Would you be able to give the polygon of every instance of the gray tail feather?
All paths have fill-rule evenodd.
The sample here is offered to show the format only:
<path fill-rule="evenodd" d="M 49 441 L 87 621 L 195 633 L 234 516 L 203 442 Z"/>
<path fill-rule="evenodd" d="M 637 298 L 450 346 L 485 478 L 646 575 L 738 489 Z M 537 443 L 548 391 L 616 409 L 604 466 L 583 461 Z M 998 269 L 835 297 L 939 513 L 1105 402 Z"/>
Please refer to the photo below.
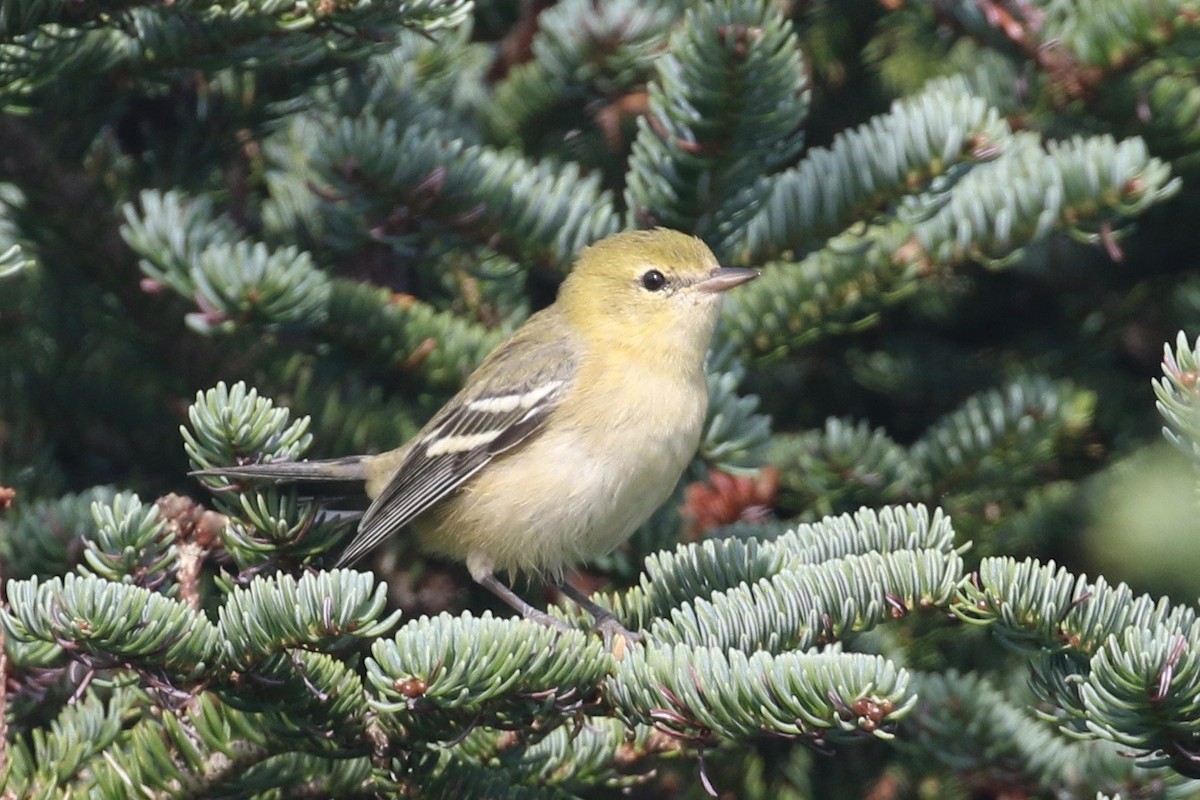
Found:
<path fill-rule="evenodd" d="M 194 471 L 190 474 L 196 476 L 215 476 L 256 480 L 273 480 L 283 482 L 362 482 L 366 480 L 366 456 L 350 456 L 336 459 L 305 461 L 281 461 L 258 464 L 251 464 Z"/>

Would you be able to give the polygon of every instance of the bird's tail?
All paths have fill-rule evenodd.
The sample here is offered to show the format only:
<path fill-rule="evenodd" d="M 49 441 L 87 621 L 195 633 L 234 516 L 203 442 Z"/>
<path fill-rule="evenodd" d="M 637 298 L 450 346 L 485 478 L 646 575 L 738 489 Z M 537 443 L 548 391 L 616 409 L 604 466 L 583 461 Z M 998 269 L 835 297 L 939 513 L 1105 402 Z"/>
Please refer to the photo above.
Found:
<path fill-rule="evenodd" d="M 350 456 L 341 458 L 307 461 L 282 461 L 198 470 L 189 474 L 200 477 L 215 476 L 238 479 L 261 480 L 289 483 L 299 482 L 352 484 L 366 482 L 366 456 Z"/>

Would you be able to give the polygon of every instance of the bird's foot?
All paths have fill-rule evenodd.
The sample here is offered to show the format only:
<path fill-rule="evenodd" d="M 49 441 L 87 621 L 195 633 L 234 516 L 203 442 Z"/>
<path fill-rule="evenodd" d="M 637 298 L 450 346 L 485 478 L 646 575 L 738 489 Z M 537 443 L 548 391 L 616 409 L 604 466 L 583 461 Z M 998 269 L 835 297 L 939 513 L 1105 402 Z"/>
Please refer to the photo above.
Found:
<path fill-rule="evenodd" d="M 597 615 L 592 629 L 601 634 L 606 650 L 614 653 L 614 645 L 622 652 L 629 647 L 644 640 L 644 634 L 640 632 L 633 632 L 624 627 L 618 619 L 610 613 Z M 618 636 L 625 640 L 620 642 L 616 641 Z"/>
<path fill-rule="evenodd" d="M 524 618 L 563 633 L 578 630 L 578 629 L 562 620 L 536 608 L 530 607 L 526 609 L 522 609 L 522 614 Z"/>

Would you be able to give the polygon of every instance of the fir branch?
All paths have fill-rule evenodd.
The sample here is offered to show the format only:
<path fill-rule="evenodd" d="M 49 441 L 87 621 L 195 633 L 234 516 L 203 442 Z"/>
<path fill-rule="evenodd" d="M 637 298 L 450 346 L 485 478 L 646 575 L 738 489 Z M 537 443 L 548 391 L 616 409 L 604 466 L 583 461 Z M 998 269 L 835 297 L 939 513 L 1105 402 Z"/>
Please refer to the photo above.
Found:
<path fill-rule="evenodd" d="M 501 329 L 493 330 L 449 312 L 439 311 L 429 304 L 407 295 L 396 295 L 386 290 L 347 280 L 336 280 L 332 285 L 326 326 L 317 333 L 337 345 L 348 356 L 373 362 L 398 375 L 417 374 L 434 387 L 446 391 L 456 390 L 488 353 L 499 344 L 505 334 Z"/>
<path fill-rule="evenodd" d="M 325 362 L 309 353 L 281 353 L 279 359 L 271 358 L 265 369 L 264 382 L 288 397 L 289 408 L 319 421 L 319 426 L 313 429 L 314 449 L 322 453 L 365 453 L 397 446 L 414 436 L 427 419 L 428 410 L 414 403 L 411 397 L 398 393 L 368 376 L 353 372 L 340 376 L 338 383 L 327 380 Z"/>
<path fill-rule="evenodd" d="M 87 566 L 82 572 L 112 581 L 127 581 L 152 590 L 162 587 L 167 581 L 178 556 L 172 534 L 156 505 L 144 506 L 136 495 L 120 493 L 107 503 L 93 502 L 91 509 L 96 527 L 96 536 L 85 538 L 83 558 Z M 176 596 L 178 587 L 172 584 L 165 587 L 166 596 Z"/>
<path fill-rule="evenodd" d="M 204 692 L 182 708 L 132 707 L 126 702 L 114 733 L 101 740 L 102 747 L 76 749 L 80 789 L 107 798 L 126 798 L 133 794 L 157 798 L 223 796 L 270 789 L 292 791 L 304 780 L 341 789 L 342 797 L 376 781 L 367 781 L 365 757 L 346 762 L 347 755 L 366 750 L 358 726 L 342 724 L 326 730 L 320 724 L 330 725 L 330 711 L 340 712 L 339 704 L 306 700 L 310 689 L 291 685 L 291 707 L 280 701 L 280 711 L 265 711 L 259 701 L 249 702 L 244 690 L 225 695 L 254 707 L 245 711 L 223 704 L 214 693 Z M 322 680 L 314 666 L 330 657 L 307 653 L 309 674 Z M 262 699 L 269 706 L 277 686 L 263 693 Z M 40 763 L 54 765 L 58 759 L 51 757 Z M 303 711 L 316 711 L 307 721 Z M 102 736 L 110 728 L 95 731 Z M 47 748 L 46 754 L 61 751 Z M 59 743 L 45 742 L 51 748 Z"/>
<path fill-rule="evenodd" d="M 1079 689 L 1084 724 L 1089 733 L 1109 739 L 1123 746 L 1136 748 L 1143 756 L 1142 764 L 1152 767 L 1170 766 L 1187 777 L 1200 778 L 1200 671 L 1200 627 L 1194 622 L 1187 630 L 1129 627 L 1107 640 L 1091 660 L 1089 673 Z"/>
<path fill-rule="evenodd" d="M 1151 380 L 1157 398 L 1156 407 L 1166 423 L 1162 433 L 1173 445 L 1192 458 L 1194 462 L 1200 463 L 1200 389 L 1197 384 L 1200 379 L 1200 338 L 1194 347 L 1189 346 L 1186 334 L 1181 330 L 1177 335 L 1174 349 L 1168 344 L 1164 345 L 1162 367 L 1163 377 Z"/>
<path fill-rule="evenodd" d="M 395 47 L 370 59 L 366 76 L 343 76 L 324 92 L 326 101 L 350 115 L 359 110 L 381 119 L 405 116 L 413 123 L 428 130 L 436 128 L 476 143 L 480 136 L 481 117 L 491 102 L 486 72 L 495 54 L 491 45 L 473 37 L 473 24 L 462 24 L 432 37 L 419 30 L 404 31 L 396 38 Z"/>
<path fill-rule="evenodd" d="M 737 392 L 746 374 L 746 369 L 737 356 L 735 348 L 730 345 L 715 344 L 707 359 L 705 372 L 708 385 L 709 404 L 705 426 L 697 456 L 710 465 L 724 471 L 741 471 L 762 465 L 764 451 L 771 437 L 770 418 L 758 412 L 759 398 L 753 395 L 739 396 Z"/>
<path fill-rule="evenodd" d="M 875 511 L 863 508 L 858 513 L 826 518 L 817 523 L 802 525 L 767 542 L 736 539 L 709 540 L 678 546 L 673 550 L 648 555 L 639 585 L 626 592 L 602 596 L 599 601 L 635 630 L 648 627 L 653 619 L 664 616 L 677 607 L 744 584 L 752 584 L 790 569 L 854 555 L 928 549 L 947 555 L 954 553 L 954 534 L 947 517 L 939 510 L 932 514 L 923 506 L 905 506 Z"/>
<path fill-rule="evenodd" d="M 66 0 L 16 0 L 5 5 L 4 12 L 0 16 L 0 35 L 8 37 L 31 32 L 43 25 L 54 23 L 65 28 L 99 27 L 124 21 L 121 17 L 141 7 L 137 2 L 107 2 L 97 6 L 80 7 Z M 404 18 L 403 24 L 432 32 L 445 27 L 456 27 L 462 23 L 470 9 L 470 3 L 458 1 L 448 3 L 431 0 L 405 0 L 393 11 Z M 317 17 L 334 9 L 308 9 L 306 16 L 294 16 L 302 10 L 267 2 L 252 10 L 268 14 L 279 14 L 281 23 L 287 28 L 302 29 L 313 22 Z M 185 2 L 178 4 L 181 9 L 191 13 L 208 10 L 211 14 L 215 9 L 206 9 L 202 3 Z M 362 11 L 370 8 L 371 3 L 357 2 L 337 11 Z"/>
<path fill-rule="evenodd" d="M 989 391 L 969 398 L 963 405 L 938 421 L 910 449 L 915 468 L 926 474 L 936 494 L 958 493 L 1003 485 L 1016 494 L 1035 482 L 1033 471 L 1044 469 L 1044 465 L 1090 428 L 1097 399 L 1094 393 L 1080 389 L 1065 381 L 1052 382 L 1040 375 L 1017 380 L 1002 389 Z"/>
<path fill-rule="evenodd" d="M 165 672 L 178 682 L 194 681 L 216 660 L 219 644 L 218 630 L 201 614 L 186 605 L 137 586 L 115 583 L 93 576 L 67 575 L 65 579 L 9 581 L 6 588 L 10 606 L 0 617 L 7 636 L 13 640 L 61 645 L 72 657 L 97 667 L 132 666 L 152 675 Z"/>
<path fill-rule="evenodd" d="M 56 670 L 62 667 L 65 662 L 65 650 L 60 644 L 38 641 L 20 641 L 5 637 L 5 655 L 8 661 L 7 673 L 12 676 L 23 670 L 37 671 L 42 670 Z"/>
<path fill-rule="evenodd" d="M 44 20 L 44 24 L 4 43 L 0 56 L 0 107 L 26 101 L 53 82 L 64 78 L 89 79 L 118 72 L 153 81 L 173 79 L 177 70 L 201 68 L 214 71 L 239 65 L 252 58 L 268 63 L 300 68 L 331 61 L 350 61 L 380 50 L 389 33 L 410 26 L 429 32 L 463 23 L 472 6 L 468 0 L 415 0 L 386 4 L 366 0 L 330 5 L 298 5 L 263 0 L 234 9 L 215 4 L 134 5 L 121 9 L 117 15 L 103 14 L 91 21 L 84 18 L 77 27 L 50 22 L 50 8 L 33 9 L 37 0 L 18 0 L 19 5 L 6 19 L 10 26 Z"/>
<path fill-rule="evenodd" d="M 895 222 L 839 235 L 800 262 L 769 264 L 761 277 L 746 286 L 725 305 L 725 332 L 747 358 L 777 359 L 821 337 L 857 331 L 874 324 L 880 308 L 913 294 L 915 281 L 926 269 L 903 244 L 908 235 L 908 227 Z"/>
<path fill-rule="evenodd" d="M 1150 155 L 1141 139 L 1118 142 L 1105 136 L 1037 146 L 1035 136 L 1017 136 L 1002 156 L 967 173 L 959 182 L 914 202 L 895 221 L 840 236 L 800 262 L 770 265 L 765 275 L 739 292 L 727 317 L 728 333 L 746 353 L 779 356 L 816 338 L 870 324 L 872 312 L 913 292 L 917 278 L 954 268 L 971 259 L 1004 267 L 1031 245 L 1058 231 L 1090 243 L 1112 244 L 1116 223 L 1172 196 L 1181 187 L 1164 163 Z"/>
<path fill-rule="evenodd" d="M 541 128 L 550 111 L 569 104 L 585 104 L 635 90 L 650 76 L 653 55 L 661 49 L 679 11 L 677 2 L 647 4 L 636 0 L 613 0 L 598 5 L 588 0 L 564 0 L 541 12 L 537 18 L 538 30 L 531 44 L 533 59 L 514 67 L 494 89 L 492 101 L 486 108 L 484 123 L 492 140 L 504 145 L 528 144 L 545 133 Z"/>
<path fill-rule="evenodd" d="M 308 432 L 310 420 L 305 417 L 290 423 L 290 412 L 285 408 L 277 408 L 271 399 L 259 396 L 256 390 L 239 381 L 230 388 L 220 381 L 214 389 L 197 393 L 195 401 L 187 410 L 191 429 L 181 426 L 180 430 L 191 465 L 196 469 L 207 469 L 219 466 L 242 463 L 246 460 L 298 460 L 309 447 L 312 437 Z M 217 489 L 230 486 L 229 480 L 207 476 L 204 480 Z"/>
<path fill-rule="evenodd" d="M 405 219 L 419 209 L 422 219 L 436 221 L 443 231 L 455 231 L 508 254 L 518 263 L 563 268 L 583 246 L 616 230 L 618 223 L 609 193 L 601 189 L 598 176 L 584 176 L 575 164 L 559 165 L 527 160 L 512 152 L 470 145 L 418 127 L 399 129 L 393 120 L 359 119 L 338 121 L 314 153 L 314 166 L 325 184 L 321 191 L 336 219 L 330 223 L 332 235 L 346 238 L 343 247 L 355 247 L 367 242 L 362 231 L 371 231 L 374 238 L 404 242 Z M 333 227 L 337 219 L 345 220 L 346 225 Z"/>
<path fill-rule="evenodd" d="M 634 786 L 643 776 L 627 774 L 631 766 L 640 766 L 639 762 L 676 749 L 677 743 L 662 736 L 650 726 L 636 726 L 631 730 L 618 720 L 606 717 L 590 719 L 576 731 L 563 725 L 515 755 L 521 760 L 522 771 L 532 771 L 541 782 L 579 791 L 588 786 L 602 785 L 615 787 Z M 512 768 L 512 759 L 505 758 L 501 762 Z"/>
<path fill-rule="evenodd" d="M 930 496 L 924 471 L 916 465 L 908 450 L 891 439 L 884 430 L 871 428 L 865 421 L 857 423 L 845 419 L 829 418 L 822 429 L 796 434 L 781 434 L 773 437 L 767 450 L 766 462 L 779 468 L 782 503 L 786 508 L 803 509 L 812 516 L 833 514 L 847 508 L 895 503 L 910 499 Z"/>
<path fill-rule="evenodd" d="M 26 240 L 17 221 L 22 210 L 27 204 L 27 199 L 19 187 L 12 183 L 0 182 L 0 280 L 14 278 L 24 270 L 34 267 L 37 263 L 31 243 Z"/>
<path fill-rule="evenodd" d="M 740 651 L 682 645 L 638 649 L 618 663 L 615 675 L 609 679 L 607 693 L 618 710 L 630 720 L 654 726 L 665 733 L 703 747 L 720 742 L 744 742 L 763 737 L 799 738 L 820 745 L 857 740 L 867 735 L 888 739 L 896 722 L 908 714 L 917 700 L 910 690 L 908 672 L 877 656 L 835 653 L 774 655 L 761 651 L 748 655 Z"/>
<path fill-rule="evenodd" d="M 187 316 L 189 324 L 202 333 L 214 328 L 230 329 L 236 324 L 256 323 L 266 328 L 299 324 L 318 325 L 324 321 L 330 292 L 329 279 L 313 263 L 309 255 L 293 247 L 286 247 L 272 251 L 262 244 L 240 242 L 231 246 L 215 245 L 208 248 L 198 258 L 190 272 L 194 285 L 192 294 L 200 311 Z"/>
<path fill-rule="evenodd" d="M 235 224 L 226 214 L 216 214 L 211 199 L 205 196 L 188 197 L 178 191 L 161 192 L 147 189 L 139 194 L 137 203 L 127 203 L 123 208 L 124 222 L 120 231 L 124 240 L 141 258 L 139 265 L 143 272 L 153 280 L 166 285 L 185 297 L 191 297 L 195 290 L 195 281 L 191 274 L 192 267 L 207 249 L 216 245 L 230 245 L 240 240 L 241 236 Z"/>
<path fill-rule="evenodd" d="M 487 798 L 491 800 L 574 800 L 579 796 L 554 786 L 535 786 L 524 782 L 510 772 L 498 769 L 490 764 L 481 766 L 462 762 L 448 755 L 438 761 L 435 768 L 426 770 L 415 770 L 399 782 L 401 789 L 431 800 L 461 800 L 465 798 Z"/>
<path fill-rule="evenodd" d="M 96 523 L 92 513 L 93 504 L 111 502 L 116 494 L 110 487 L 97 487 L 79 494 L 66 494 L 54 500 L 40 500 L 25 504 L 0 518 L 0 559 L 7 579 L 24 578 L 35 574 L 44 577 L 68 572 L 80 558 L 81 542 L 95 538 Z"/>
<path fill-rule="evenodd" d="M 0 280 L 12 278 L 22 271 L 36 263 L 27 254 L 20 244 L 14 243 L 0 251 Z"/>
<path fill-rule="evenodd" d="M 343 261 L 346 257 L 361 258 L 356 237 L 326 216 L 332 209 L 314 189 L 323 181 L 311 160 L 336 119 L 370 117 L 381 122 L 404 119 L 407 125 L 472 144 L 479 143 L 478 116 L 488 100 L 483 81 L 493 52 L 485 42 L 473 42 L 467 25 L 432 38 L 411 31 L 401 32 L 390 50 L 374 56 L 355 70 L 337 74 L 317 85 L 304 98 L 304 112 L 291 114 L 277 129 L 267 132 L 262 141 L 267 195 L 262 201 L 261 214 L 267 239 L 275 243 L 300 243 L 324 262 Z M 331 221 L 342 235 L 330 239 Z"/>
<path fill-rule="evenodd" d="M 286 574 L 254 580 L 247 587 L 234 589 L 219 611 L 219 628 L 228 660 L 238 670 L 252 670 L 257 663 L 277 653 L 295 649 L 322 651 L 343 651 L 356 640 L 375 639 L 394 627 L 401 614 L 399 610 L 382 617 L 386 603 L 386 587 L 369 574 L 343 570 L 306 574 L 298 580 Z"/>
<path fill-rule="evenodd" d="M 716 526 L 707 531 L 708 537 L 716 540 L 733 539 L 745 541 L 754 540 L 765 542 L 769 542 L 782 536 L 794 529 L 795 525 L 793 520 L 769 519 L 740 520 L 730 523 Z"/>
<path fill-rule="evenodd" d="M 220 503 L 233 520 L 221 532 L 222 547 L 242 570 L 257 567 L 273 560 L 281 560 L 304 564 L 327 552 L 342 540 L 346 528 L 340 519 L 323 515 L 319 506 L 310 500 L 301 500 L 296 486 L 283 488 L 269 486 L 262 489 L 252 489 L 238 492 L 234 498 L 222 497 Z"/>
<path fill-rule="evenodd" d="M 339 752 L 366 754 L 370 738 L 370 713 L 362 678 L 354 661 L 348 663 L 337 656 L 295 648 L 263 657 L 247 672 L 235 671 L 214 681 L 211 685 L 217 696 L 230 706 L 260 716 L 259 724 L 274 740 L 296 746 Z"/>
<path fill-rule="evenodd" d="M 1129 91 L 1122 94 L 1127 98 L 1131 95 L 1146 105 L 1146 110 L 1141 114 L 1145 119 L 1144 125 L 1139 131 L 1154 151 L 1164 157 L 1169 157 L 1180 173 L 1189 173 L 1195 170 L 1200 151 L 1200 83 L 1186 65 L 1189 59 L 1175 56 L 1169 58 L 1149 60 L 1132 73 L 1127 82 Z M 1111 105 L 1106 103 L 1098 111 L 1116 116 L 1124 109 L 1120 106 L 1110 111 Z"/>
<path fill-rule="evenodd" d="M 142 714 L 147 700 L 139 690 L 118 688 L 105 698 L 96 693 L 88 693 L 77 703 L 65 706 L 53 721 L 32 735 L 19 735 L 10 742 L 8 752 L 10 761 L 3 773 L 5 790 L 15 797 L 57 797 L 69 787 L 77 787 L 84 782 L 91 764 L 119 740 L 127 724 Z"/>
<path fill-rule="evenodd" d="M 683 604 L 671 612 L 669 619 L 657 619 L 650 628 L 653 642 L 688 644 L 753 652 L 760 650 L 776 653 L 791 650 L 803 650 L 842 639 L 851 633 L 868 630 L 887 620 L 906 615 L 912 610 L 948 607 L 963 573 L 961 557 L 933 550 L 901 551 L 886 553 L 866 553 L 788 569 L 749 585 L 743 585 Z"/>
<path fill-rule="evenodd" d="M 1145 3 L 1134 0 L 1104 0 L 1096 3 L 1087 14 L 1070 13 L 1067 7 L 1050 7 L 1041 36 L 1047 41 L 1058 42 L 1073 59 L 1079 70 L 1090 78 L 1088 85 L 1098 85 L 1103 75 L 1088 75 L 1086 68 L 1093 67 L 1108 72 L 1125 68 L 1144 59 L 1174 42 L 1194 37 L 1198 21 L 1194 5 L 1187 0 L 1166 0 L 1162 2 Z"/>
<path fill-rule="evenodd" d="M 215 216 L 207 198 L 188 202 L 178 193 L 143 192 L 140 198 L 140 214 L 130 203 L 125 206 L 126 222 L 121 231 L 125 239 L 142 257 L 139 265 L 152 281 L 165 285 L 196 304 L 200 311 L 187 316 L 189 326 L 201 332 L 232 330 L 236 325 L 255 324 L 268 328 L 293 325 L 319 326 L 324 320 L 330 292 L 329 279 L 317 268 L 309 254 L 289 245 L 271 251 L 264 243 L 244 240 L 228 218 Z"/>
<path fill-rule="evenodd" d="M 376 695 L 369 700 L 388 728 L 403 738 L 418 737 L 427 741 L 454 739 L 476 725 L 506 727 L 526 725 L 530 718 L 575 707 L 589 697 L 613 663 L 597 638 L 581 632 L 564 633 L 523 620 L 497 619 L 486 613 L 482 617 L 441 615 L 433 619 L 424 617 L 402 627 L 393 640 L 376 640 L 367 668 L 367 678 Z"/>
<path fill-rule="evenodd" d="M 1135 138 L 1118 142 L 1108 135 L 1047 143 L 1042 151 L 1031 138 L 1019 137 L 1026 145 L 1012 147 L 1001 158 L 968 174 L 950 193 L 947 202 L 927 220 L 916 224 L 913 233 L 924 255 L 935 265 L 951 266 L 970 258 L 1002 264 L 1053 230 L 1060 230 L 1090 243 L 1101 241 L 1122 218 L 1135 216 L 1179 191 L 1180 179 L 1170 177 L 1170 166 L 1151 156 L 1142 140 Z"/>
<path fill-rule="evenodd" d="M 536 732 L 478 729 L 465 737 L 451 751 L 455 758 L 479 766 L 499 767 L 525 785 L 556 786 L 580 792 L 589 786 L 632 787 L 649 776 L 629 773 L 631 768 L 645 767 L 644 762 L 659 754 L 679 752 L 681 744 L 646 725 L 638 725 L 631 729 L 613 717 L 592 717 L 580 726 L 559 726 L 543 736 Z"/>
<path fill-rule="evenodd" d="M 966 0 L 933 0 L 928 4 L 935 9 L 942 24 L 951 23 L 956 30 L 986 46 L 994 48 L 1010 58 L 1017 53 L 1032 54 L 1038 45 L 1038 34 L 1045 23 L 1046 16 L 1042 7 L 1003 2 L 983 5 Z"/>
<path fill-rule="evenodd" d="M 232 776 L 226 785 L 230 794 L 245 796 L 262 796 L 273 791 L 295 798 L 313 797 L 349 798 L 370 796 L 374 792 L 381 792 L 394 789 L 394 784 L 373 773 L 370 761 L 366 757 L 333 759 L 319 755 L 297 752 L 284 752 L 263 760 Z"/>
<path fill-rule="evenodd" d="M 638 120 L 639 130 L 630 159 L 625 196 L 629 223 L 641 226 L 659 225 L 693 231 L 704 237 L 718 237 L 756 202 L 742 193 L 763 171 L 777 168 L 795 156 L 802 145 L 801 127 L 808 110 L 808 81 L 794 29 L 769 4 L 756 0 L 726 0 L 687 11 L 683 25 L 670 36 L 667 54 L 656 62 L 657 79 L 649 85 L 650 115 Z"/>
<path fill-rule="evenodd" d="M 639 585 L 623 593 L 606 595 L 599 599 L 600 604 L 610 609 L 631 630 L 644 629 L 651 620 L 690 598 L 774 574 L 786 561 L 781 551 L 752 539 L 709 539 L 701 542 L 675 546 L 674 551 L 660 551 L 647 556 Z"/>
<path fill-rule="evenodd" d="M 1044 565 L 1033 558 L 1020 562 L 1010 558 L 988 558 L 981 562 L 975 574 L 962 584 L 960 601 L 954 607 L 955 613 L 966 621 L 991 625 L 994 632 L 1008 643 L 1027 650 L 1044 648 L 1054 652 L 1066 649 L 1090 658 L 1110 636 L 1118 635 L 1127 628 L 1189 630 L 1196 619 L 1196 611 L 1186 606 L 1174 606 L 1164 599 L 1156 600 L 1149 595 L 1134 596 L 1132 590 L 1123 583 L 1112 586 L 1102 577 L 1092 582 L 1050 562 Z"/>
<path fill-rule="evenodd" d="M 246 714 L 222 705 L 213 695 L 206 693 L 183 709 L 143 714 L 114 747 L 109 748 L 92 761 L 87 788 L 101 798 L 125 798 L 138 795 L 157 800 L 184 796 L 201 797 L 215 794 L 250 768 L 272 756 L 272 746 L 282 751 L 291 747 L 271 741 L 261 715 Z"/>
<path fill-rule="evenodd" d="M 1198 777 L 1194 764 L 1200 744 L 1200 709 L 1195 699 L 1200 691 L 1200 627 L 1194 609 L 1143 595 L 1135 597 L 1126 585 L 1111 586 L 1101 578 L 1092 583 L 1050 563 L 1044 566 L 1035 560 L 985 559 L 974 577 L 962 584 L 960 603 L 954 608 L 962 619 L 989 625 L 1006 641 L 1035 652 L 1057 654 L 1042 661 L 1037 684 L 1068 715 L 1063 724 L 1081 735 L 1097 736 L 1140 749 L 1148 766 L 1169 765 L 1185 776 Z"/>
<path fill-rule="evenodd" d="M 123 236 L 142 257 L 141 268 L 150 277 L 196 303 L 200 310 L 187 318 L 192 328 L 204 332 L 227 332 L 240 325 L 307 328 L 314 337 L 333 343 L 355 356 L 367 342 L 374 346 L 369 355 L 387 368 L 403 373 L 420 372 L 434 385 L 454 389 L 498 342 L 501 335 L 410 297 L 401 296 L 354 281 L 328 278 L 306 253 L 289 246 L 272 251 L 262 243 L 242 238 L 229 218 L 214 215 L 206 199 L 186 200 L 178 193 L 142 193 L 139 212 L 128 204 Z"/>
<path fill-rule="evenodd" d="M 0 114 L 0 141 L 4 141 L 6 157 L 0 165 L 0 177 L 11 181 L 20 195 L 22 214 L 41 220 L 35 256 L 38 263 L 49 271 L 48 275 L 66 281 L 78 281 L 83 274 L 119 300 L 122 313 L 143 331 L 154 331 L 145 340 L 164 351 L 157 355 L 165 364 L 179 361 L 179 354 L 172 349 L 181 328 L 175 317 L 159 303 L 148 303 L 135 278 L 136 273 L 119 232 L 118 213 L 111 195 L 93 173 L 60 157 L 43 130 L 14 114 Z M 87 270 L 77 267 L 83 253 Z M 6 202 L 13 202 L 13 191 L 6 191 Z M 0 56 L 0 72 L 3 68 L 3 56 Z M 0 107 L 4 102 L 0 91 Z"/>
<path fill-rule="evenodd" d="M 968 167 L 998 157 L 1012 137 L 1008 126 L 986 102 L 972 94 L 964 78 L 934 79 L 916 96 L 895 101 L 889 111 L 854 129 L 838 134 L 828 148 L 812 148 L 797 167 L 762 180 L 763 204 L 725 246 L 739 263 L 755 263 L 780 257 L 789 251 L 798 256 L 814 248 L 815 243 L 859 221 L 868 221 L 892 207 L 900 198 L 934 185 L 937 178 L 949 184 Z"/>
<path fill-rule="evenodd" d="M 820 563 L 830 559 L 873 552 L 887 553 L 903 550 L 935 550 L 943 554 L 960 553 L 967 547 L 955 545 L 955 533 L 949 517 L 940 509 L 930 510 L 922 504 L 886 507 L 878 510 L 863 508 L 854 513 L 825 518 L 819 522 L 797 526 L 794 535 L 781 536 L 771 542 L 770 547 L 782 550 L 790 565 Z"/>
<path fill-rule="evenodd" d="M 952 772 L 969 789 L 986 792 L 999 785 L 1010 791 L 1022 786 L 1027 793 L 1065 792 L 1079 798 L 1101 791 L 1128 792 L 1138 797 L 1165 783 L 1179 784 L 1165 771 L 1139 768 L 1117 747 L 1103 741 L 1081 741 L 1064 735 L 1045 719 L 1038 719 L 1026 704 L 1010 697 L 992 682 L 977 676 L 953 672 L 919 675 L 915 681 L 920 702 L 900 730 L 900 740 L 912 747 L 912 755 L 926 765 L 920 771 L 928 772 L 928 758 Z"/>

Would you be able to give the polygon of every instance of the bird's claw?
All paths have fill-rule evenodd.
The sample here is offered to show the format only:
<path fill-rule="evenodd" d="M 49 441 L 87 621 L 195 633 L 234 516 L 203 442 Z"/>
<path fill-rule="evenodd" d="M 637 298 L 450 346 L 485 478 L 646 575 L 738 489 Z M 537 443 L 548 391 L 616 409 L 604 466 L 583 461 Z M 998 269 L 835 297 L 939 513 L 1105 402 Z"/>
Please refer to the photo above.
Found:
<path fill-rule="evenodd" d="M 631 631 L 624 627 L 615 616 L 608 614 L 597 618 L 592 628 L 601 634 L 606 650 L 613 651 L 616 637 L 620 636 L 624 639 L 622 651 L 636 643 L 643 641 L 644 633 Z"/>

